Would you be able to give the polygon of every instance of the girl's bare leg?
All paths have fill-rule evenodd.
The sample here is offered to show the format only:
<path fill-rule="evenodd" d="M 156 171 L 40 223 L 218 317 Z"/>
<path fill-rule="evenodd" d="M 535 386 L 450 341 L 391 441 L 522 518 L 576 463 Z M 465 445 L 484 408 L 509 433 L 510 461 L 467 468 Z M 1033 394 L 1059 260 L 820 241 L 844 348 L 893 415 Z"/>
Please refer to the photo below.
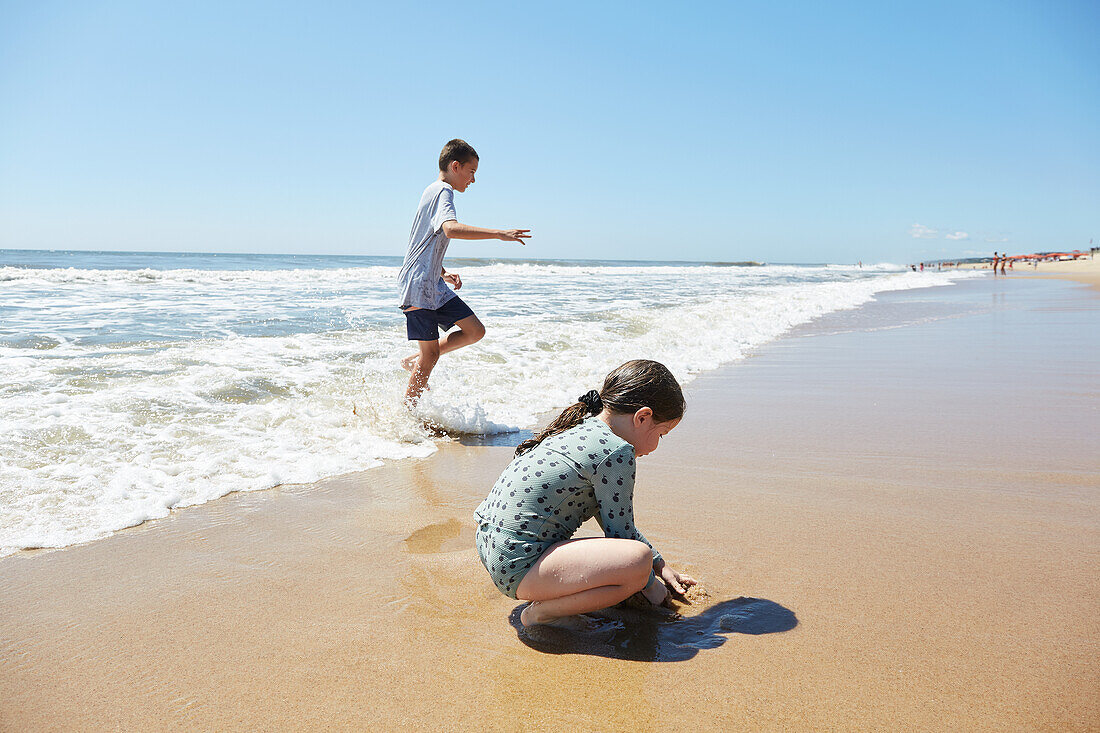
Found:
<path fill-rule="evenodd" d="M 585 538 L 557 543 L 548 549 L 522 579 L 517 589 L 517 599 L 532 601 L 521 613 L 521 622 L 526 626 L 537 624 L 573 625 L 567 617 L 612 606 L 646 587 L 653 563 L 652 551 L 643 543 L 635 540 L 606 538 Z"/>

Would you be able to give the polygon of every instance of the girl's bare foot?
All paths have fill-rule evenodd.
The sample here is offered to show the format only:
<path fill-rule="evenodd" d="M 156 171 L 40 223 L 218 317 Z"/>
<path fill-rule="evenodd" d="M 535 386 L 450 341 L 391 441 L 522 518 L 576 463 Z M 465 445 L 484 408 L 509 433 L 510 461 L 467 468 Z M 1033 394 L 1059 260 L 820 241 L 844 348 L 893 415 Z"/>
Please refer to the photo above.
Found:
<path fill-rule="evenodd" d="M 645 599 L 655 606 L 659 606 L 665 603 L 669 596 L 669 592 L 667 587 L 661 579 L 655 577 L 641 592 Z"/>
<path fill-rule="evenodd" d="M 402 368 L 411 373 L 415 370 L 417 362 L 419 358 L 419 354 L 413 354 L 401 360 L 401 364 Z"/>
<path fill-rule="evenodd" d="M 659 617 L 678 618 L 679 614 L 671 607 L 667 598 L 660 604 L 655 604 L 650 601 L 642 591 L 639 591 L 617 605 L 617 608 L 632 610 Z"/>
<path fill-rule="evenodd" d="M 524 627 L 528 628 L 534 625 L 546 625 L 576 631 L 589 631 L 597 628 L 599 624 L 597 620 L 582 614 L 557 617 L 541 613 L 539 602 L 532 602 L 520 612 L 520 620 Z"/>

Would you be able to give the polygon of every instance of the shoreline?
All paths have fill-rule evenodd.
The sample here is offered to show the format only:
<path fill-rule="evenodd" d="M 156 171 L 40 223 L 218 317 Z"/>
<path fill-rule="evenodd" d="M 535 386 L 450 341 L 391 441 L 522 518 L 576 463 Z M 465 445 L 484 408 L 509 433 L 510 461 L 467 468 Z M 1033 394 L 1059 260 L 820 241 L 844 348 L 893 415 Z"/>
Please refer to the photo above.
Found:
<path fill-rule="evenodd" d="M 534 423 L 541 414 L 576 398 L 571 383 L 596 383 L 616 364 L 642 353 L 663 362 L 684 379 L 741 358 L 748 351 L 781 336 L 793 324 L 868 301 L 876 292 L 948 283 L 982 274 L 918 275 L 887 268 L 775 267 L 749 272 L 717 267 L 592 268 L 505 266 L 483 267 L 476 296 L 495 335 L 473 349 L 460 351 L 433 379 L 432 390 L 413 416 L 400 404 L 409 379 L 396 360 L 410 351 L 389 294 L 393 270 L 384 268 L 218 271 L 227 263 L 195 262 L 196 268 L 169 270 L 86 269 L 96 262 L 64 260 L 56 268 L 8 272 L 0 311 L 12 315 L 0 351 L 12 374 L 3 396 L 7 469 L 0 494 L 11 510 L 0 519 L 0 556 L 22 548 L 72 545 L 237 491 L 313 481 L 436 450 L 421 419 L 459 435 L 500 431 Z M 639 276 L 654 285 L 655 301 L 633 304 Z M 715 311 L 723 314 L 724 328 L 711 328 Z"/>
<path fill-rule="evenodd" d="M 163 457 L 166 453 L 164 444 L 145 444 L 129 435 L 129 444 L 123 442 L 124 451 L 142 446 L 157 459 L 133 464 L 137 467 L 149 468 L 148 463 L 156 464 L 148 475 L 123 478 L 140 486 L 140 478 L 147 479 L 154 488 L 150 493 L 135 492 L 141 497 L 127 509 L 103 503 L 80 507 L 78 512 L 69 518 L 69 532 L 58 530 L 63 521 L 56 516 L 50 516 L 49 523 L 29 536 L 18 537 L 0 549 L 0 558 L 16 555 L 50 552 L 106 539 L 113 534 L 167 519 L 179 511 L 186 511 L 243 491 L 266 491 L 288 485 L 311 484 L 358 472 L 355 465 L 363 465 L 363 453 L 349 454 L 345 451 L 321 460 L 324 451 L 292 451 L 290 458 L 299 460 L 297 464 L 285 457 L 273 466 L 268 462 L 268 472 L 253 473 L 243 479 L 235 461 L 238 456 L 251 456 L 248 450 L 236 451 L 229 447 L 220 452 L 215 448 L 213 458 L 220 459 L 220 470 L 195 478 L 193 469 L 196 462 L 184 460 L 175 466 L 172 459 Z M 324 414 L 342 420 L 341 435 L 380 438 L 384 442 L 396 433 L 402 436 L 396 449 L 385 447 L 366 456 L 379 467 L 390 461 L 422 457 L 424 451 L 434 451 L 447 442 L 455 440 L 471 445 L 500 445 L 518 442 L 530 433 L 529 429 L 480 436 L 461 432 L 471 421 L 461 410 L 449 413 L 449 404 L 435 405 L 428 399 L 428 408 L 414 419 L 398 406 L 399 395 L 404 392 L 405 372 L 398 372 L 400 387 L 393 385 L 367 392 L 367 400 L 361 391 L 341 395 Z M 263 405 L 264 391 L 270 388 L 281 389 L 280 377 L 269 370 L 264 377 L 248 373 L 239 373 L 216 383 L 202 396 L 208 401 L 248 399 L 255 395 Z M 745 355 L 766 346 L 772 340 L 785 338 L 790 331 L 789 319 L 786 324 L 761 335 L 749 329 L 748 344 L 720 356 L 709 356 L 693 367 L 681 365 L 681 372 L 692 378 L 740 362 Z M 871 291 L 878 295 L 900 289 L 939 287 L 952 280 L 948 277 L 925 278 L 915 277 L 904 284 L 877 284 Z M 324 419 L 315 414 L 298 431 L 325 433 Z M 424 431 L 420 417 L 432 424 L 436 420 L 452 427 L 458 422 L 456 432 L 448 434 L 447 429 Z M 468 361 L 463 364 L 464 369 L 484 369 L 486 361 L 502 363 L 500 353 L 491 353 L 481 363 Z M 546 413 L 530 412 L 522 418 L 522 422 L 537 414 L 536 426 L 552 419 L 558 412 L 554 410 Z M 70 455 L 56 454 L 40 462 L 43 466 L 71 460 Z M 106 521 L 86 523 L 80 522 L 80 514 L 90 516 L 105 515 Z M 361 430 L 356 420 L 362 421 L 365 414 L 368 420 L 377 420 L 380 428 L 368 424 L 368 430 Z M 801 318 L 820 318 L 811 307 L 799 313 L 795 323 Z M 95 477 L 101 484 L 108 485 L 118 476 L 109 473 Z M 225 426 L 219 424 L 222 446 L 232 443 L 224 433 Z M 679 358 L 673 351 L 663 355 L 671 366 Z M 49 506 L 53 497 L 47 493 L 43 498 L 34 498 L 44 506 Z M 474 411 L 473 429 L 485 426 Z M 570 397 L 567 391 L 559 391 L 554 399 L 564 400 Z M 159 405 L 155 408 L 171 414 L 171 405 Z M 311 470 L 297 471 L 291 467 L 305 464 Z M 541 410 L 554 401 L 543 400 L 536 410 Z M 54 395 L 57 401 L 68 402 L 67 395 Z M 553 350 L 553 345 L 540 344 L 538 348 Z M 72 497 L 63 497 L 57 503 L 64 505 Z M 143 425 L 140 411 L 133 419 Z M 854 307 L 833 303 L 830 308 Z M 534 392 L 544 391 L 546 384 L 540 384 Z M 666 338 L 676 339 L 678 334 L 665 334 Z M 892 274 L 909 278 L 909 272 Z M 365 404 L 366 410 L 362 415 L 357 410 Z M 69 417 L 53 412 L 50 417 Z M 392 368 L 396 363 L 391 360 L 385 363 Z M 192 434 L 183 440 L 196 440 Z M 23 507 L 25 514 L 32 503 Z M 284 444 L 286 448 L 286 436 L 281 436 Z M 359 379 L 366 386 L 366 377 Z M 864 292 L 863 297 L 875 297 Z M 203 487 L 197 492 L 191 487 Z M 394 412 L 401 414 L 394 420 Z M 58 542 L 69 542 L 57 547 Z M 443 373 L 444 380 L 451 375 Z"/>
<path fill-rule="evenodd" d="M 663 449 L 639 466 L 638 522 L 675 567 L 702 579 L 712 599 L 684 610 L 690 621 L 723 604 L 751 620 L 760 607 L 735 604 L 742 597 L 757 598 L 792 613 L 798 625 L 729 633 L 719 618 L 707 630 L 709 647 L 693 647 L 666 625 L 638 622 L 651 635 L 629 639 L 659 663 L 616 659 L 614 643 L 547 653 L 522 644 L 506 619 L 516 604 L 495 592 L 472 548 L 472 511 L 510 457 L 511 447 L 443 444 L 437 453 L 319 482 L 232 494 L 91 543 L 0 558 L 1 727 L 295 727 L 310 719 L 336 727 L 464 727 L 583 725 L 597 708 L 607 729 L 661 729 L 682 712 L 682 691 L 691 689 L 699 728 L 916 727 L 1087 729 L 1100 722 L 1100 705 L 1084 692 L 1100 684 L 1097 569 L 1100 558 L 1096 460 L 1078 433 L 1089 418 L 1079 401 L 1095 398 L 1096 346 L 1077 354 L 1072 329 L 1096 305 L 1094 294 L 1055 283 L 1008 278 L 884 294 L 858 310 L 833 313 L 688 384 L 688 417 Z M 1013 370 L 1007 394 L 988 400 L 981 387 L 1006 378 L 973 351 Z M 1061 369 L 1072 386 L 1029 380 Z M 1069 353 L 1077 366 L 1058 365 L 1058 354 Z M 888 316 L 870 330 L 871 310 Z"/>

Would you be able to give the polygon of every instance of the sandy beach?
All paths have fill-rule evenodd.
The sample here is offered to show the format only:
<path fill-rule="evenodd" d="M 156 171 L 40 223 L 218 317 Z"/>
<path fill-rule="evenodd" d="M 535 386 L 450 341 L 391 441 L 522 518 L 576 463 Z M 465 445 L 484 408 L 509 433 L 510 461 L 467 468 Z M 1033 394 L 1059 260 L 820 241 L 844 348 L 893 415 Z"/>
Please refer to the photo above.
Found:
<path fill-rule="evenodd" d="M 1043 261 L 1035 264 L 1017 263 L 1016 267 L 1006 268 L 1005 276 L 1025 276 L 1044 277 L 1069 280 L 1086 283 L 1100 289 L 1100 262 L 1090 255 L 1077 260 L 1053 261 Z M 958 269 L 989 269 L 989 265 L 980 264 L 976 265 L 961 265 Z"/>
<path fill-rule="evenodd" d="M 497 593 L 475 555 L 471 514 L 513 453 L 509 445 L 446 444 L 435 454 L 313 484 L 235 494 L 87 544 L 51 551 L 23 552 L 0 560 L 0 730 L 204 729 L 495 730 L 1096 730 L 1100 723 L 1100 458 L 1096 451 L 1100 362 L 1096 268 L 1089 260 L 1070 273 L 1040 264 L 1037 277 L 980 278 L 950 287 L 887 293 L 862 308 L 828 315 L 689 385 L 687 417 L 657 453 L 639 462 L 637 523 L 673 566 L 698 578 L 708 591 L 673 621 L 620 612 L 621 629 L 594 638 L 544 633 L 522 638 L 508 618 L 518 605 Z"/>
<path fill-rule="evenodd" d="M 1100 286 L 1100 262 L 1092 257 L 1086 259 L 1058 262 L 1041 262 L 1032 270 L 1037 275 L 1071 280 L 1090 284 L 1095 288 Z"/>

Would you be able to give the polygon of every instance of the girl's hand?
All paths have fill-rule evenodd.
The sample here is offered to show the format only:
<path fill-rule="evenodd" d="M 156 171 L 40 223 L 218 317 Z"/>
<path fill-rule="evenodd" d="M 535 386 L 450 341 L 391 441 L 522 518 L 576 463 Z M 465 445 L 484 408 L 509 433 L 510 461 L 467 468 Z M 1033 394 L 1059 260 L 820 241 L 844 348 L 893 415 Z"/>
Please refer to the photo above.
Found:
<path fill-rule="evenodd" d="M 530 239 L 529 229 L 512 229 L 499 232 L 498 238 L 503 241 L 513 241 L 525 244 L 524 239 Z"/>
<path fill-rule="evenodd" d="M 686 575 L 679 574 L 661 560 L 659 568 L 655 566 L 655 570 L 659 578 L 673 591 L 681 596 L 686 593 L 686 588 L 697 584 L 696 580 Z"/>
<path fill-rule="evenodd" d="M 462 287 L 461 277 L 457 273 L 449 272 L 442 275 L 444 281 L 452 285 L 456 291 Z"/>

